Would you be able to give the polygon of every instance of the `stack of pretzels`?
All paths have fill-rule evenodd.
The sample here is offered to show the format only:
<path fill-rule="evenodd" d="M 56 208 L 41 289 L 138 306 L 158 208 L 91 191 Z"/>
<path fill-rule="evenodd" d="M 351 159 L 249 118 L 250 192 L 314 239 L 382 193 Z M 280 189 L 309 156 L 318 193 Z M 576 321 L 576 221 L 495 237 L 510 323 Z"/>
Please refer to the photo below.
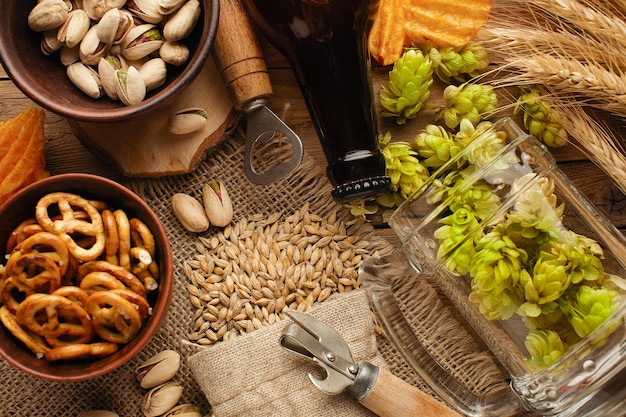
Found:
<path fill-rule="evenodd" d="M 54 192 L 44 196 L 36 204 L 35 217 L 24 221 L 13 230 L 6 244 L 6 265 L 0 268 L 0 320 L 8 330 L 38 356 L 50 361 L 73 360 L 106 356 L 114 353 L 138 334 L 148 316 L 152 313 L 150 302 L 159 285 L 159 270 L 155 257 L 156 253 L 155 238 L 147 225 L 137 218 L 129 218 L 123 210 L 109 207 L 105 202 L 89 200 L 78 195 L 64 192 Z"/>

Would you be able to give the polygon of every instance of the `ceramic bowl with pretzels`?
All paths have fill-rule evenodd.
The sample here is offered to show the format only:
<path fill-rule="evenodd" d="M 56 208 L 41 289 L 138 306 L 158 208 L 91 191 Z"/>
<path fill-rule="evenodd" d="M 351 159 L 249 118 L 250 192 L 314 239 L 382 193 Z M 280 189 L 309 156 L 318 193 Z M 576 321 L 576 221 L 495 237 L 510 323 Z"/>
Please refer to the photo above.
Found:
<path fill-rule="evenodd" d="M 147 344 L 166 318 L 172 295 L 173 279 L 171 250 L 166 234 L 156 215 L 142 199 L 124 186 L 105 178 L 88 174 L 64 174 L 50 177 L 35 183 L 16 194 L 0 208 L 0 250 L 4 256 L 0 262 L 0 355 L 8 362 L 22 371 L 44 379 L 56 381 L 79 381 L 93 378 L 109 373 L 128 361 Z"/>

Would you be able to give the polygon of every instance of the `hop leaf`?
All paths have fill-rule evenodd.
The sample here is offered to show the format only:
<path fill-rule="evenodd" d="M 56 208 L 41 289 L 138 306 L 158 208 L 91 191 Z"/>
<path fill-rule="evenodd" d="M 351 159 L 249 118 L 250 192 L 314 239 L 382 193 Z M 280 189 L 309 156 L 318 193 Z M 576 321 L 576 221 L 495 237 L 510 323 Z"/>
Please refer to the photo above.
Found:
<path fill-rule="evenodd" d="M 524 126 L 529 132 L 532 135 L 539 139 L 549 147 L 560 147 L 568 144 L 568 135 L 565 129 L 561 125 L 558 119 L 558 114 L 552 109 L 550 105 L 543 101 L 538 90 L 531 90 L 520 95 L 515 107 L 514 114 L 517 114 L 520 110 L 523 111 L 523 122 Z"/>
<path fill-rule="evenodd" d="M 539 369 L 543 368 L 557 361 L 567 350 L 567 346 L 555 331 L 547 329 L 532 330 L 527 336 L 525 342 L 525 346 L 530 355 L 530 359 L 528 363 L 532 368 Z"/>
<path fill-rule="evenodd" d="M 449 84 L 452 79 L 462 82 L 466 81 L 465 76 L 472 78 L 478 75 L 480 71 L 486 68 L 489 64 L 488 55 L 482 43 L 472 41 L 464 45 L 435 48 L 431 42 L 413 45 L 423 51 L 430 59 L 433 63 L 433 72 L 442 81 Z"/>
<path fill-rule="evenodd" d="M 394 64 L 393 68 L 390 72 L 388 86 L 381 86 L 380 97 L 380 102 L 383 108 L 382 117 L 395 117 L 397 124 L 401 125 L 416 116 L 430 96 L 430 87 L 433 81 L 432 72 L 432 62 L 417 49 L 408 49 Z"/>
<path fill-rule="evenodd" d="M 448 128 L 453 129 L 457 127 L 463 118 L 468 119 L 473 125 L 477 125 L 480 121 L 487 117 L 498 108 L 498 98 L 491 85 L 465 83 L 459 86 L 449 85 L 444 90 L 443 97 L 445 102 L 442 113 L 444 122 Z"/>

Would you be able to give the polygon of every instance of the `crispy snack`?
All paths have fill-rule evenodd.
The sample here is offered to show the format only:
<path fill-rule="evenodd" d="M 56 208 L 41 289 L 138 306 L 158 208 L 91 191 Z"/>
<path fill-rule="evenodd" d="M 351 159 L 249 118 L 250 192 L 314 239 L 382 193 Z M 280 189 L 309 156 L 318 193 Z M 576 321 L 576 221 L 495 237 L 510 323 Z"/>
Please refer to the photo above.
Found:
<path fill-rule="evenodd" d="M 0 205 L 12 195 L 25 186 L 50 175 L 45 166 L 44 151 L 45 140 L 44 129 L 45 112 L 41 109 L 29 107 L 12 119 L 0 123 L 0 149 L 4 150 L 0 158 L 0 197 Z"/>
<path fill-rule="evenodd" d="M 472 40 L 480 28 L 486 23 L 490 13 L 492 0 L 470 0 L 463 2 L 458 2 L 454 0 L 380 0 L 379 7 L 369 35 L 368 45 L 371 56 L 382 65 L 391 65 L 402 55 L 404 47 L 408 47 L 413 43 L 423 43 L 429 41 L 436 47 L 451 46 L 461 46 Z"/>

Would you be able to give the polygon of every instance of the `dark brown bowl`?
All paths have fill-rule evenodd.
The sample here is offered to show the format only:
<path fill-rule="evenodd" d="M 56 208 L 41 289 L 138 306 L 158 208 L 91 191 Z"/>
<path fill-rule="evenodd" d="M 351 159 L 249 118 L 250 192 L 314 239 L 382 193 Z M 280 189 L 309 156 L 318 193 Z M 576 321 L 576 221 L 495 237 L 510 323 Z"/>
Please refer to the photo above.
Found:
<path fill-rule="evenodd" d="M 21 221 L 34 216 L 34 208 L 38 200 L 47 193 L 60 191 L 76 193 L 86 198 L 101 200 L 107 203 L 112 207 L 124 209 L 128 215 L 139 218 L 151 229 L 155 239 L 160 272 L 160 280 L 158 293 L 153 301 L 151 298 L 152 314 L 144 324 L 140 332 L 132 341 L 120 348 L 118 352 L 110 356 L 99 359 L 73 362 L 49 362 L 36 356 L 0 324 L 0 356 L 18 369 L 41 378 L 54 381 L 78 381 L 90 379 L 109 373 L 127 362 L 141 350 L 158 330 L 166 318 L 172 295 L 173 282 L 172 258 L 169 242 L 163 227 L 154 213 L 145 202 L 127 188 L 115 182 L 102 177 L 86 174 L 63 174 L 44 179 L 25 188 L 8 200 L 0 209 L 0 251 L 3 255 L 7 240 L 12 231 Z"/>
<path fill-rule="evenodd" d="M 180 67 L 168 66 L 168 76 L 164 85 L 149 93 L 146 99 L 138 105 L 126 106 L 120 102 L 111 100 L 106 97 L 95 99 L 88 97 L 72 84 L 66 75 L 66 70 L 59 59 L 58 52 L 48 57 L 41 52 L 40 45 L 42 34 L 33 32 L 27 24 L 27 16 L 37 2 L 36 0 L 8 0 L 2 2 L 3 11 L 0 15 L 0 57 L 5 70 L 20 90 L 35 102 L 53 112 L 70 119 L 89 122 L 117 121 L 142 115 L 159 106 L 165 105 L 196 77 L 206 62 L 217 30 L 219 0 L 200 0 L 202 13 L 191 34 L 184 41 L 191 53 L 188 63 Z"/>

